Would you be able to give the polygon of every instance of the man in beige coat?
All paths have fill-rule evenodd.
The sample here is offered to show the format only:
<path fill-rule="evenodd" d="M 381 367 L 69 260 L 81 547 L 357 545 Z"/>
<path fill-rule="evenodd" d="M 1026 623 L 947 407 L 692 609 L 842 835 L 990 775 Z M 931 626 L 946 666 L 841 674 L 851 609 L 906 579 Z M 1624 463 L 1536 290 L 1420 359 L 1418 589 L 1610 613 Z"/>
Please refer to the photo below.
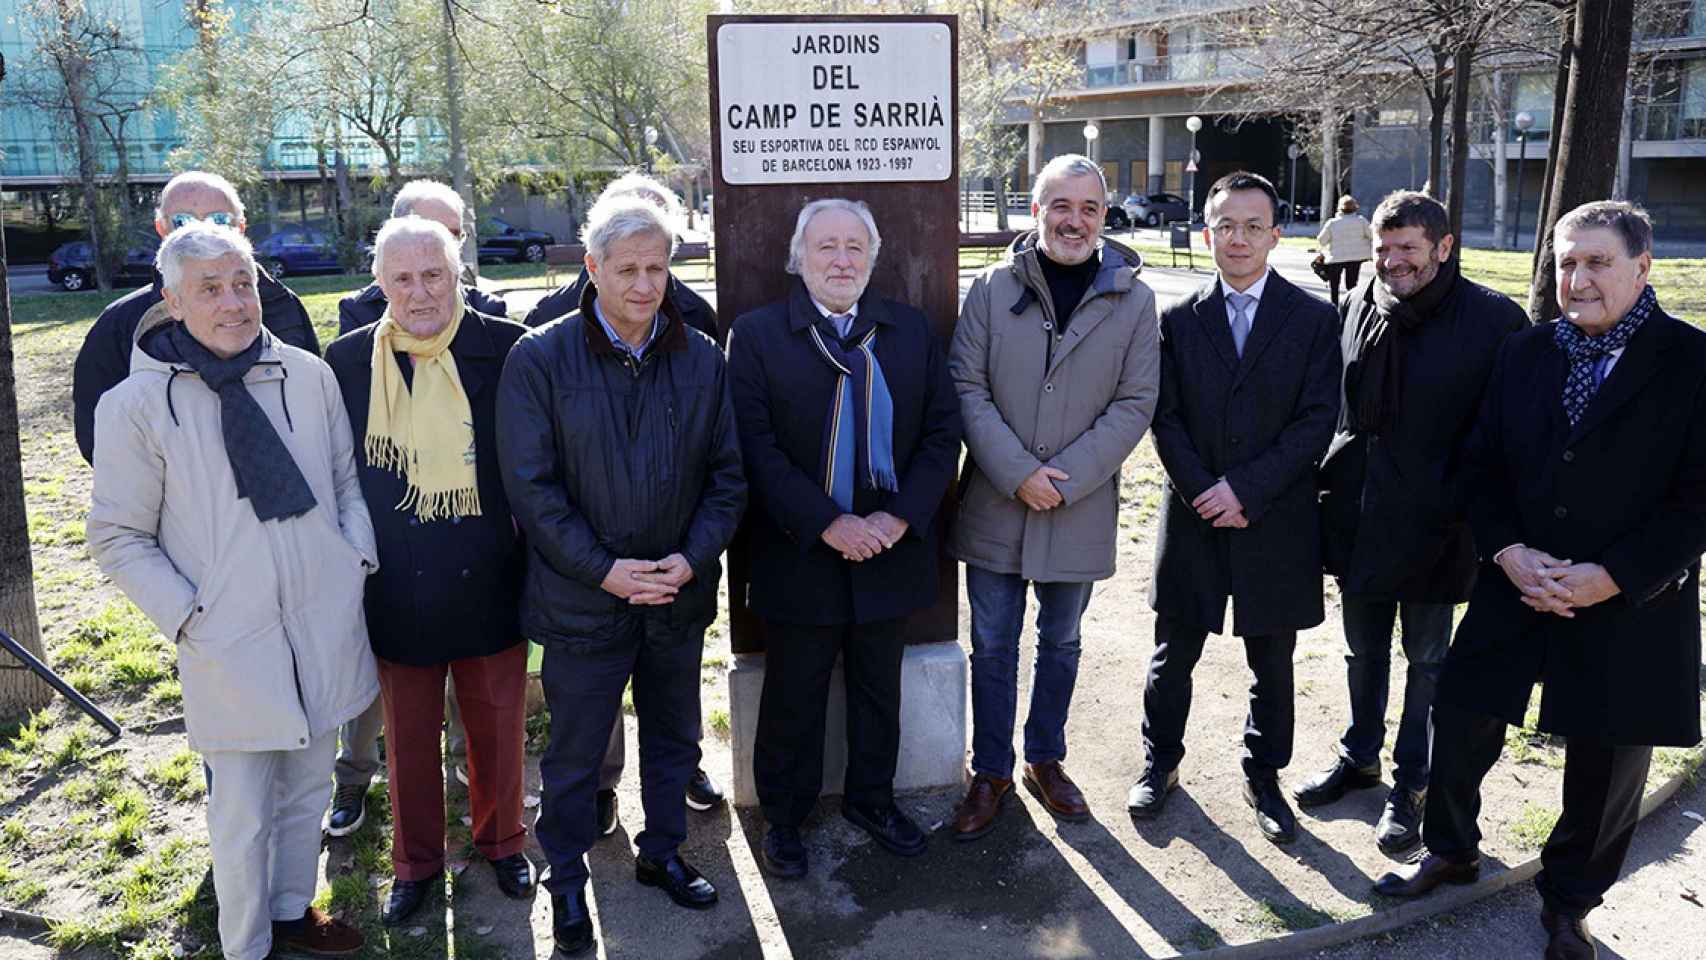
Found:
<path fill-rule="evenodd" d="M 378 687 L 362 609 L 365 576 L 378 567 L 373 529 L 357 480 L 349 423 L 333 373 L 316 356 L 279 342 L 261 327 L 255 262 L 248 241 L 231 228 L 197 223 L 174 231 L 157 252 L 165 299 L 140 319 L 128 378 L 102 396 L 96 409 L 96 472 L 87 530 L 89 548 L 102 569 L 176 646 L 189 744 L 204 755 L 213 779 L 208 821 L 223 954 L 231 960 L 259 960 L 274 949 L 323 956 L 344 956 L 361 949 L 361 933 L 313 908 L 320 842 L 319 819 L 329 796 L 336 728 L 372 702 Z"/>
<path fill-rule="evenodd" d="M 1025 736 L 1025 784 L 1059 819 L 1082 820 L 1089 814 L 1082 795 L 1063 770 L 1065 726 L 1079 661 L 1080 622 L 1094 583 L 1114 573 L 1120 467 L 1149 427 L 1158 398 L 1159 364 L 1156 296 L 1136 277 L 1142 262 L 1136 253 L 1101 237 L 1106 189 L 1099 166 L 1079 155 L 1053 159 L 1038 175 L 1031 208 L 1039 227 L 1018 239 L 1005 259 L 978 276 L 964 301 L 948 364 L 958 392 L 968 453 L 951 551 L 964 563 L 972 619 L 973 779 L 952 825 L 956 839 L 972 840 L 989 832 L 1012 785 L 1019 640 L 1029 586 L 1038 595 L 1038 653 Z"/>

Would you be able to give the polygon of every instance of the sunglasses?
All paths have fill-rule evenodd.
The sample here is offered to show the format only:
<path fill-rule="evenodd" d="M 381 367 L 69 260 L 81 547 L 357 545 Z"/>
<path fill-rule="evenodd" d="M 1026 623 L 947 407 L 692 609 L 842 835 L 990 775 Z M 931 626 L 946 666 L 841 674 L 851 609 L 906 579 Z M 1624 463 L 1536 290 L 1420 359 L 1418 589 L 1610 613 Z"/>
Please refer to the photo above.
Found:
<path fill-rule="evenodd" d="M 186 213 L 174 214 L 169 221 L 173 229 L 179 229 L 196 222 L 204 222 L 223 227 L 235 227 L 237 223 L 236 215 L 226 212 L 221 211 L 211 213 L 204 217 L 199 218 L 192 214 Z"/>

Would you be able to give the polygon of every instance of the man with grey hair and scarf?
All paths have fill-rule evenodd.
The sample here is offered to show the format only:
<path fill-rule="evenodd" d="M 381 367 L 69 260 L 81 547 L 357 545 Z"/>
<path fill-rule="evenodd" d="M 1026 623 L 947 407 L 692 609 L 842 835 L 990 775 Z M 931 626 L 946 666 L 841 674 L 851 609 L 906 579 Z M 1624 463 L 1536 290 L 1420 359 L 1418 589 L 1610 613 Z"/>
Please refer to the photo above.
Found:
<path fill-rule="evenodd" d="M 104 571 L 176 646 L 189 745 L 202 754 L 216 782 L 207 811 L 222 951 L 228 960 L 259 960 L 275 949 L 339 957 L 361 949 L 361 933 L 312 906 L 318 872 L 319 818 L 326 802 L 337 726 L 371 703 L 378 689 L 362 609 L 365 579 L 378 563 L 371 520 L 358 484 L 348 421 L 333 373 L 316 356 L 279 342 L 262 327 L 256 268 L 249 242 L 230 227 L 192 223 L 167 236 L 157 255 L 164 301 L 139 323 L 128 378 L 102 396 L 96 410 L 96 470 L 87 532 L 90 551 Z"/>
<path fill-rule="evenodd" d="M 677 853 L 687 834 L 684 794 L 699 760 L 700 666 L 705 631 L 716 615 L 721 556 L 735 532 L 747 496 L 722 354 L 712 339 L 687 327 L 665 292 L 675 235 L 657 207 L 631 196 L 595 203 L 583 233 L 586 269 L 593 277 L 575 314 L 522 336 L 509 354 L 498 387 L 497 450 L 512 511 L 526 537 L 528 553 L 521 630 L 544 647 L 542 681 L 551 716 L 550 740 L 541 761 L 543 808 L 535 830 L 549 861 L 555 945 L 568 956 L 590 951 L 597 945 L 584 891 L 589 875 L 584 855 L 597 838 L 595 793 L 609 735 L 630 679 L 638 725 L 645 828 L 637 836 L 636 880 L 661 888 L 680 906 L 702 909 L 716 905 L 717 889 Z"/>
<path fill-rule="evenodd" d="M 461 196 L 449 185 L 430 179 L 417 179 L 405 183 L 394 198 L 390 215 L 392 219 L 413 215 L 437 222 L 444 226 L 459 245 L 464 240 L 465 208 Z M 377 321 L 383 316 L 388 301 L 380 283 L 376 282 L 340 300 L 338 334 L 342 335 Z M 480 290 L 471 271 L 462 270 L 462 296 L 468 308 L 486 316 L 507 319 L 507 305 L 502 298 Z"/>
<path fill-rule="evenodd" d="M 799 276 L 785 299 L 739 317 L 731 331 L 729 360 L 742 452 L 754 498 L 746 523 L 751 570 L 747 605 L 765 622 L 766 661 L 753 763 L 756 789 L 768 827 L 761 854 L 765 871 L 778 879 L 802 878 L 809 868 L 800 829 L 817 804 L 824 766 L 826 709 L 833 666 L 842 658 L 847 702 L 847 764 L 841 812 L 889 852 L 906 857 L 925 853 L 928 838 L 894 803 L 893 786 L 898 754 L 904 618 L 935 601 L 941 526 L 937 512 L 957 465 L 961 427 L 943 346 L 920 311 L 867 289 L 882 240 L 865 204 L 832 197 L 807 203 L 797 217 L 786 270 Z"/>

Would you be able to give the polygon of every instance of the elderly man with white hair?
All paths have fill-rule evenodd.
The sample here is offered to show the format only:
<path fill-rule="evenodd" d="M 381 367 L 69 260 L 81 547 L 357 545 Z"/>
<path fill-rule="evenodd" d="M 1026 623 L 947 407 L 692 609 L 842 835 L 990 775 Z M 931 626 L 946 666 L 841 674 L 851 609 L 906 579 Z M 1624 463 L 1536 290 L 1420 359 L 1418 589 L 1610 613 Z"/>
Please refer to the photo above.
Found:
<path fill-rule="evenodd" d="M 87 333 L 73 368 L 74 427 L 79 450 L 86 462 L 93 462 L 96 405 L 100 397 L 128 375 L 135 333 L 145 314 L 163 300 L 164 285 L 157 272 L 154 282 L 119 298 L 107 307 Z M 220 175 L 198 171 L 187 171 L 172 178 L 161 191 L 154 222 L 155 232 L 163 239 L 175 230 L 195 222 L 231 227 L 240 233 L 246 229 L 245 210 L 235 188 Z M 320 345 L 301 299 L 258 267 L 256 291 L 260 304 L 262 324 L 280 341 L 318 355 Z"/>
<path fill-rule="evenodd" d="M 96 468 L 87 534 L 91 552 L 102 569 L 176 646 L 189 744 L 203 755 L 215 781 L 207 813 L 224 957 L 257 960 L 275 949 L 338 957 L 361 949 L 362 934 L 312 906 L 318 872 L 319 818 L 327 799 L 336 727 L 371 703 L 378 689 L 362 611 L 364 580 L 378 565 L 372 524 L 357 479 L 351 434 L 337 383 L 327 365 L 305 351 L 281 343 L 262 326 L 256 266 L 247 239 L 230 227 L 194 223 L 169 235 L 157 254 L 164 302 L 138 325 L 128 378 L 102 396 L 96 411 Z"/>
<path fill-rule="evenodd" d="M 550 741 L 540 762 L 544 802 L 536 833 L 548 858 L 556 945 L 568 956 L 594 949 L 595 938 L 586 903 L 586 852 L 597 838 L 595 795 L 602 758 L 630 679 L 638 724 L 645 828 L 637 836 L 636 880 L 662 889 L 682 907 L 709 908 L 717 901 L 716 889 L 677 853 L 687 833 L 684 792 L 699 762 L 700 666 L 704 634 L 716 613 L 721 556 L 734 534 L 747 497 L 722 354 L 710 337 L 689 328 L 665 293 L 674 238 L 669 222 L 654 205 L 628 196 L 595 203 L 582 236 L 591 278 L 577 313 L 524 335 L 509 354 L 498 388 L 497 447 L 511 506 L 529 550 L 521 613 L 523 633 L 544 646 L 542 680 L 551 715 Z"/>
<path fill-rule="evenodd" d="M 654 178 L 643 173 L 630 171 L 611 181 L 600 194 L 598 199 L 636 197 L 655 204 L 675 230 L 683 218 L 682 206 L 675 192 Z M 666 296 L 681 314 L 686 324 L 721 342 L 715 309 L 703 298 L 671 273 Z M 546 295 L 525 317 L 524 324 L 531 328 L 562 318 L 579 308 L 583 291 L 592 280 L 590 272 L 582 271 L 574 281 Z M 701 809 L 721 800 L 720 792 L 713 789 L 714 797 L 700 796 L 709 803 L 698 803 L 690 793 L 689 804 Z M 621 774 L 621 755 L 613 756 L 615 778 Z M 621 742 L 619 735 L 613 742 L 613 750 Z M 613 788 L 616 780 L 608 779 L 608 786 Z"/>
<path fill-rule="evenodd" d="M 534 869 L 522 851 L 526 841 L 522 803 L 527 648 L 517 619 L 525 557 L 499 472 L 495 445 L 497 385 L 507 353 L 526 328 L 467 308 L 458 288 L 458 243 L 441 223 L 407 215 L 387 222 L 377 234 L 373 269 L 388 304 L 381 320 L 334 340 L 325 356 L 341 387 L 356 444 L 362 449 L 357 472 L 373 516 L 382 570 L 370 580 L 365 603 L 370 641 L 378 664 L 389 776 L 395 880 L 381 919 L 392 926 L 413 915 L 441 880 L 445 856 L 444 778 L 439 747 L 447 676 L 453 676 L 468 749 L 468 780 L 474 848 L 492 864 L 499 888 L 514 899 L 534 894 Z"/>
<path fill-rule="evenodd" d="M 807 203 L 797 218 L 786 270 L 799 276 L 786 299 L 739 317 L 731 330 L 730 366 L 744 462 L 754 495 L 746 526 L 751 564 L 748 605 L 765 622 L 766 664 L 754 757 L 755 784 L 768 828 L 761 857 L 768 874 L 783 879 L 803 877 L 809 868 L 800 830 L 821 792 L 829 684 L 837 656 L 843 659 L 847 706 L 847 763 L 842 813 L 891 853 L 912 857 L 926 852 L 926 835 L 894 804 L 893 789 L 898 753 L 904 617 L 936 601 L 940 530 L 938 511 L 959 460 L 960 420 L 944 349 L 922 312 L 867 289 L 882 239 L 866 205 L 836 197 Z"/>
<path fill-rule="evenodd" d="M 451 186 L 431 179 L 416 179 L 404 184 L 393 200 L 390 216 L 394 219 L 413 215 L 442 224 L 460 248 L 465 224 L 463 199 Z M 379 320 L 386 310 L 387 297 L 378 281 L 340 300 L 338 334 L 343 335 Z M 462 297 L 468 308 L 490 317 L 507 318 L 507 305 L 502 298 L 482 291 L 474 284 L 472 275 L 464 275 L 459 253 L 456 270 L 461 278 Z"/>

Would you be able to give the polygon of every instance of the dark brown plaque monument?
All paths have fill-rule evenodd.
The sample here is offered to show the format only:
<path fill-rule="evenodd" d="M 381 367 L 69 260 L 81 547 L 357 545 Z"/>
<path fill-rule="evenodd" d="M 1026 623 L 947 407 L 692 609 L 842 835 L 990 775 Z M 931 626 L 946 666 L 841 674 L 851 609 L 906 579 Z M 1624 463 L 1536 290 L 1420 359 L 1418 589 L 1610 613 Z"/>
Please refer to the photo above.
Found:
<path fill-rule="evenodd" d="M 708 17 L 717 299 L 723 334 L 740 314 L 784 298 L 794 278 L 783 271 L 796 216 L 805 202 L 837 196 L 867 203 L 882 235 L 882 247 L 870 281 L 872 290 L 922 309 L 946 348 L 958 314 L 958 180 L 957 17 L 949 16 L 749 16 Z M 945 550 L 952 496 L 938 515 L 940 587 L 935 604 L 911 617 L 906 627 L 908 643 L 957 640 L 958 570 Z M 743 538 L 737 538 L 729 553 L 732 647 L 737 654 L 763 651 L 762 622 L 745 606 L 749 563 Z M 946 88 L 936 81 L 945 69 Z"/>

